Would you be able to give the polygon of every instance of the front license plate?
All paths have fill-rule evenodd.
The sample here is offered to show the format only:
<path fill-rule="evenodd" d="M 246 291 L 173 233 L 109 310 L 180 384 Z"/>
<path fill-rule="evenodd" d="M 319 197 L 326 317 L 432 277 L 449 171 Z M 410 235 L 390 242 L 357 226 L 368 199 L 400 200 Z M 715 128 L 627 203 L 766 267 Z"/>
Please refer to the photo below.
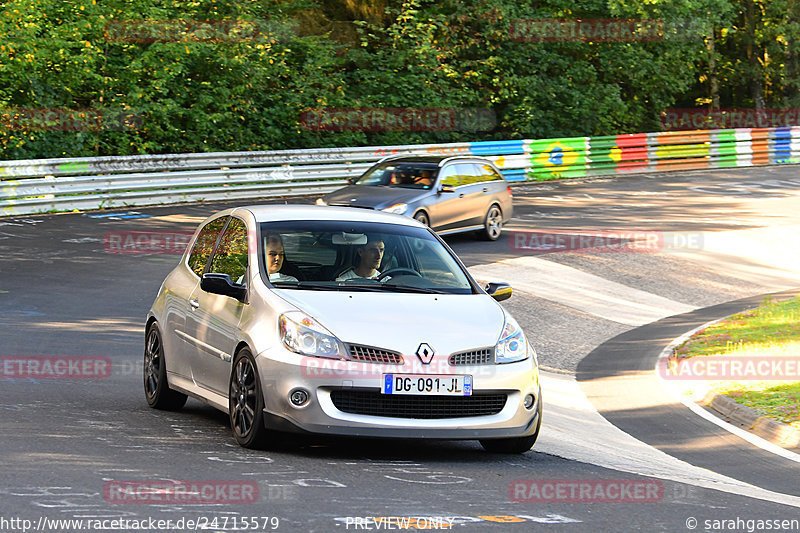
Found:
<path fill-rule="evenodd" d="M 425 375 L 403 374 L 383 374 L 383 394 L 428 395 L 440 395 L 470 396 L 472 391 L 472 375 Z"/>

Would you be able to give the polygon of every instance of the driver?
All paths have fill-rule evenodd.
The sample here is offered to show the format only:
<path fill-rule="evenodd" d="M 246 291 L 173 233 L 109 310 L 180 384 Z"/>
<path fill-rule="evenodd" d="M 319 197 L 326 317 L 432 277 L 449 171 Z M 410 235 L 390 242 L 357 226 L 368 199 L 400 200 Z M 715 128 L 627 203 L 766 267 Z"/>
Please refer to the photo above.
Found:
<path fill-rule="evenodd" d="M 433 183 L 432 177 L 431 176 L 431 172 L 427 170 L 423 170 L 420 174 L 415 180 L 415 183 L 421 185 L 425 188 L 429 188 Z"/>
<path fill-rule="evenodd" d="M 385 249 L 385 245 L 382 239 L 371 235 L 363 246 L 359 246 L 356 250 L 358 258 L 358 264 L 354 267 L 349 269 L 336 278 L 336 281 L 345 281 L 351 279 L 358 278 L 377 279 L 380 275 L 378 268 L 382 261 Z"/>
<path fill-rule="evenodd" d="M 392 174 L 392 179 L 391 177 L 390 185 L 402 185 L 407 184 L 411 181 L 404 171 L 397 171 Z"/>

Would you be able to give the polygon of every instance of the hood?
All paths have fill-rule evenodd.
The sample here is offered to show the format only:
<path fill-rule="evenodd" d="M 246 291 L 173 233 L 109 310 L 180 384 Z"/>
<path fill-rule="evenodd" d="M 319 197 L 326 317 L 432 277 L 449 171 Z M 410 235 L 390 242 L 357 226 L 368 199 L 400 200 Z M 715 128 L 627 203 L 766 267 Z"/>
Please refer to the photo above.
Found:
<path fill-rule="evenodd" d="M 380 210 L 398 203 L 412 203 L 427 195 L 432 194 L 432 190 L 406 189 L 398 187 L 352 185 L 323 196 L 328 205 L 370 208 Z"/>
<path fill-rule="evenodd" d="M 423 294 L 315 291 L 280 289 L 275 291 L 283 298 L 315 319 L 343 342 L 366 345 L 397 351 L 405 355 L 414 355 L 422 342 L 434 348 L 437 357 L 470 349 L 495 346 L 500 336 L 504 322 L 503 309 L 489 296 L 484 294 L 464 295 L 431 295 Z"/>

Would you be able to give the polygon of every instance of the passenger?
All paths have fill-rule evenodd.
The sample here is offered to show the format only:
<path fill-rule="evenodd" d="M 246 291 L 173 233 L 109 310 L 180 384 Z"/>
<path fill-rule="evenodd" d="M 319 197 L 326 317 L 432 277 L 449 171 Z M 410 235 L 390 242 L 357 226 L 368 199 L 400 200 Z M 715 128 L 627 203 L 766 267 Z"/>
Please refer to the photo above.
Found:
<path fill-rule="evenodd" d="M 356 252 L 358 256 L 358 264 L 354 267 L 349 269 L 336 278 L 336 281 L 344 281 L 357 278 L 375 279 L 380 276 L 380 272 L 377 270 L 381 263 L 385 249 L 385 245 L 382 239 L 378 237 L 369 237 L 367 243 L 357 248 Z"/>
<path fill-rule="evenodd" d="M 270 234 L 265 237 L 265 256 L 270 282 L 279 281 L 285 281 L 298 282 L 297 278 L 281 273 L 280 270 L 283 265 L 285 257 L 284 248 L 281 236 L 278 234 Z"/>

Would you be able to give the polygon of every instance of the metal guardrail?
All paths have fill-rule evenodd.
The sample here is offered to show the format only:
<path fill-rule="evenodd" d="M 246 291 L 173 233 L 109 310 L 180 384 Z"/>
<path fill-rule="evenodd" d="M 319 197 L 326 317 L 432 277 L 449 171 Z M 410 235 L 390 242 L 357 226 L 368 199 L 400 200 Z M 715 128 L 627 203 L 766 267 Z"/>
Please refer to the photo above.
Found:
<path fill-rule="evenodd" d="M 800 163 L 800 127 L 787 128 L 756 128 L 632 134 L 612 136 L 419 145 L 383 146 L 249 152 L 179 154 L 6 161 L 0 162 L 0 215 L 19 215 L 35 213 L 275 196 L 287 196 L 329 192 L 345 184 L 347 178 L 359 175 L 374 162 L 388 155 L 405 154 L 481 155 L 495 162 L 509 181 L 531 181 L 576 177 L 777 164 Z"/>

